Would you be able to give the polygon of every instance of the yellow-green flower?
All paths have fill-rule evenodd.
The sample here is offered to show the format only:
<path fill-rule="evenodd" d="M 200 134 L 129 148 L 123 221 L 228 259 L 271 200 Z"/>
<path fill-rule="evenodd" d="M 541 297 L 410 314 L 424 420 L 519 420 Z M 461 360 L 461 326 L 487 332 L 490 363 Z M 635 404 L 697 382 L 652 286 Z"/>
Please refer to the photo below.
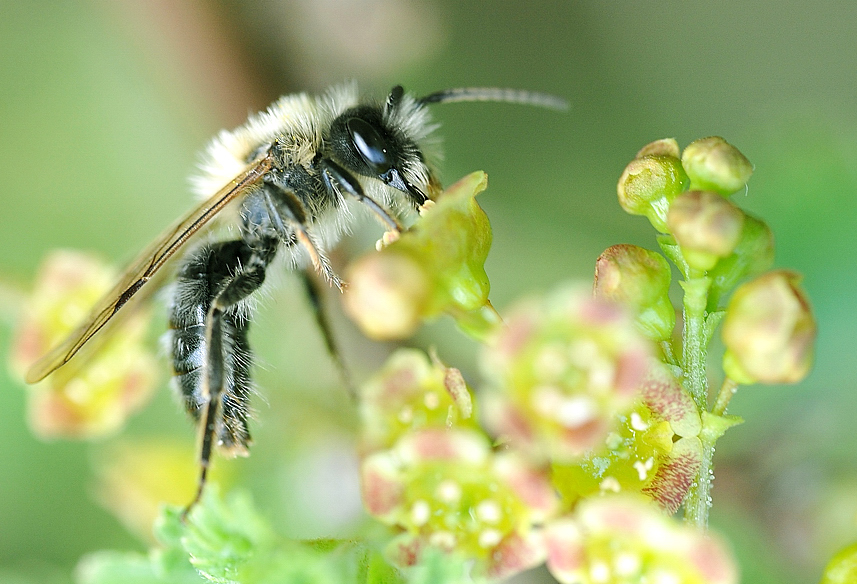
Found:
<path fill-rule="evenodd" d="M 433 428 L 409 433 L 403 436 L 392 449 L 373 453 L 364 460 L 360 470 L 364 504 L 371 514 L 384 523 L 399 528 L 402 532 L 388 545 L 387 554 L 399 566 L 415 565 L 427 547 L 474 561 L 475 574 L 501 578 L 542 563 L 546 556 L 539 526 L 551 516 L 558 504 L 546 472 L 531 466 L 523 457 L 509 452 L 494 454 L 487 436 L 473 430 Z"/>
<path fill-rule="evenodd" d="M 146 312 L 137 312 L 122 323 L 93 355 L 81 356 L 41 382 L 29 388 L 29 419 L 34 432 L 43 437 L 88 438 L 112 433 L 121 427 L 129 415 L 147 402 L 155 385 L 156 378 L 154 358 L 144 344 L 148 321 Z M 46 258 L 39 272 L 34 290 L 24 306 L 11 351 L 11 366 L 14 373 L 23 380 L 27 368 L 75 328 L 87 315 L 90 308 L 112 285 L 115 277 L 114 271 L 89 255 L 68 251 L 57 251 Z"/>
<path fill-rule="evenodd" d="M 553 576 L 563 584 L 637 584 L 645 582 L 687 584 L 737 584 L 738 578 L 735 562 L 718 538 L 662 514 L 659 509 L 637 498 L 615 495 L 585 500 L 572 515 L 552 522 L 546 530 L 548 553 L 547 566 Z"/>
<path fill-rule="evenodd" d="M 629 312 L 621 305 L 597 299 L 579 290 L 570 289 L 555 293 L 544 299 L 522 303 L 507 314 L 506 323 L 483 353 L 484 372 L 491 386 L 482 403 L 488 428 L 513 447 L 527 451 L 530 455 L 556 462 L 576 462 L 590 450 L 600 445 L 617 423 L 617 416 L 628 413 L 631 409 L 647 370 L 652 347 L 637 329 Z"/>
<path fill-rule="evenodd" d="M 460 372 L 454 368 L 446 367 L 436 359 L 432 360 L 424 353 L 416 349 L 400 349 L 393 354 L 376 374 L 361 387 L 362 438 L 365 450 L 370 451 L 391 447 L 404 433 L 427 428 L 463 427 L 477 429 L 471 395 Z"/>

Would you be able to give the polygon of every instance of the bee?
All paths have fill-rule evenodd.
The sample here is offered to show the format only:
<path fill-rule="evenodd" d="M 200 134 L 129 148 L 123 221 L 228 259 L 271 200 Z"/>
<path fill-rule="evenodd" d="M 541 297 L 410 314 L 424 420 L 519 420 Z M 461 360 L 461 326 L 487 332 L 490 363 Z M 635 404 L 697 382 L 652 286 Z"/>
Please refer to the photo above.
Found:
<path fill-rule="evenodd" d="M 247 330 L 252 318 L 251 296 L 263 285 L 268 270 L 279 255 L 294 269 L 315 269 L 331 286 L 343 289 L 343 283 L 328 261 L 327 252 L 347 231 L 357 210 L 365 207 L 393 234 L 402 231 L 401 213 L 418 208 L 441 192 L 436 172 L 437 147 L 428 105 L 459 101 L 501 101 L 564 109 L 566 102 L 549 95 L 505 89 L 464 88 L 439 91 L 417 99 L 396 85 L 382 101 L 361 98 L 355 84 L 344 84 L 315 97 L 302 93 L 283 97 L 233 131 L 221 131 L 205 149 L 200 173 L 192 182 L 202 201 L 133 260 L 116 285 L 94 306 L 84 322 L 29 369 L 26 380 L 34 384 L 69 363 L 91 340 L 106 336 L 119 317 L 130 312 L 129 305 L 151 295 L 173 271 L 175 282 L 169 312 L 168 344 L 173 366 L 173 381 L 185 409 L 200 427 L 199 452 L 200 473 L 196 493 L 185 514 L 202 496 L 214 446 L 227 455 L 247 455 L 251 440 L 248 425 L 252 359 Z M 219 241 L 195 237 L 217 216 L 226 217 L 232 233 Z M 328 347 L 336 358 L 335 347 L 313 289 L 309 290 Z"/>

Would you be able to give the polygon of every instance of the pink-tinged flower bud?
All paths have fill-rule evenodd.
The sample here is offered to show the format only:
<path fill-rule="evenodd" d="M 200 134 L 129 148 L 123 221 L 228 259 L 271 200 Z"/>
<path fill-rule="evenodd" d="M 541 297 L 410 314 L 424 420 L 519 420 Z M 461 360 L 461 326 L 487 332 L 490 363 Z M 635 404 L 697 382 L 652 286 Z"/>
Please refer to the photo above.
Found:
<path fill-rule="evenodd" d="M 82 355 L 41 382 L 28 388 L 30 425 L 36 434 L 45 438 L 87 438 L 109 434 L 118 430 L 129 416 L 147 402 L 155 386 L 156 368 L 154 358 L 144 344 L 148 320 L 146 311 L 139 311 L 126 319 L 98 349 L 97 353 Z M 39 272 L 34 290 L 24 306 L 11 351 L 11 369 L 22 381 L 29 366 L 73 330 L 87 315 L 90 308 L 112 286 L 115 275 L 107 266 L 85 254 L 58 250 L 46 258 Z"/>
<path fill-rule="evenodd" d="M 600 445 L 617 422 L 617 416 L 630 411 L 646 372 L 653 346 L 638 331 L 629 313 L 620 305 L 596 299 L 578 290 L 563 290 L 543 300 L 522 304 L 508 313 L 506 324 L 483 354 L 484 371 L 493 391 L 486 394 L 482 403 L 488 428 L 515 447 L 556 462 L 576 462 L 591 449 Z"/>
<path fill-rule="evenodd" d="M 729 303 L 723 324 L 722 337 L 727 350 L 724 356 L 724 370 L 730 378 L 741 384 L 760 382 L 769 384 L 798 382 L 807 375 L 812 365 L 814 345 L 817 328 L 806 293 L 799 285 L 802 276 L 794 272 L 785 270 L 774 270 L 742 285 L 734 293 Z"/>
<path fill-rule="evenodd" d="M 666 582 L 704 584 L 737 584 L 738 576 L 735 561 L 719 539 L 709 534 L 665 516 L 657 509 L 636 498 L 614 495 L 583 501 L 572 516 L 552 522 L 546 530 L 548 553 L 547 566 L 553 576 L 563 584 L 594 584 L 628 582 Z"/>
<path fill-rule="evenodd" d="M 740 241 L 744 220 L 744 213 L 737 207 L 716 193 L 705 191 L 689 191 L 677 197 L 670 207 L 667 219 L 667 223 L 671 233 L 679 244 L 683 257 L 690 267 L 699 270 L 708 271 L 722 258 L 729 256 Z"/>
<path fill-rule="evenodd" d="M 361 479 L 364 502 L 369 513 L 388 525 L 399 527 L 403 532 L 390 543 L 386 552 L 397 565 L 406 566 L 416 564 L 424 550 L 430 547 L 474 561 L 475 574 L 499 578 L 508 576 L 541 563 L 546 556 L 538 527 L 554 513 L 558 503 L 546 473 L 532 467 L 523 459 L 512 453 L 493 454 L 488 439 L 478 431 L 435 428 L 405 434 L 392 449 L 376 452 L 365 459 L 361 468 Z"/>
<path fill-rule="evenodd" d="M 628 164 L 620 178 L 617 187 L 617 192 L 620 204 L 625 211 L 631 214 L 646 216 L 657 230 L 663 233 L 669 232 L 666 222 L 667 213 L 672 200 L 688 186 L 689 180 L 678 158 L 670 155 L 646 155 L 635 159 Z"/>
<path fill-rule="evenodd" d="M 490 225 L 484 212 L 475 201 L 475 196 L 487 187 L 487 176 L 481 172 L 476 172 L 464 178 L 445 191 L 434 204 L 425 208 L 416 224 L 380 250 L 357 261 L 349 270 L 345 301 L 346 311 L 368 336 L 378 339 L 398 339 L 410 336 L 423 321 L 445 313 L 451 315 L 465 332 L 478 337 L 486 334 L 497 325 L 498 319 L 488 300 L 490 286 L 484 267 L 492 239 Z"/>
<path fill-rule="evenodd" d="M 362 436 L 365 450 L 370 451 L 391 447 L 403 434 L 426 428 L 466 428 L 479 429 L 473 412 L 472 398 L 460 372 L 454 368 L 446 367 L 436 359 L 432 360 L 421 351 L 414 349 L 399 349 L 389 358 L 380 371 L 361 387 Z"/>
<path fill-rule="evenodd" d="M 630 307 L 636 314 L 636 323 L 645 336 L 656 342 L 670 339 L 676 322 L 675 311 L 668 294 L 671 280 L 671 271 L 667 260 L 658 253 L 630 244 L 614 245 L 604 251 L 596 262 L 594 293 L 597 298 L 620 303 Z"/>
<path fill-rule="evenodd" d="M 681 162 L 691 181 L 691 189 L 714 191 L 727 196 L 745 187 L 753 171 L 752 164 L 739 150 L 720 137 L 715 136 L 694 141 L 686 147 L 681 156 Z"/>

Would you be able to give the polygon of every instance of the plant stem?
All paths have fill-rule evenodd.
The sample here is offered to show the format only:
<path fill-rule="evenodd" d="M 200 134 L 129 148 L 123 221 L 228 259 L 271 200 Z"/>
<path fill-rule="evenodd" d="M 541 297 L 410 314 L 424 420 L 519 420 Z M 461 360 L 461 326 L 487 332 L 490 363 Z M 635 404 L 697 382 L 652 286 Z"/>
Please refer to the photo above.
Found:
<path fill-rule="evenodd" d="M 720 416 L 724 415 L 729 404 L 739 385 L 737 382 L 728 377 L 727 376 L 722 385 L 715 404 L 712 409 L 712 413 Z"/>
<path fill-rule="evenodd" d="M 707 351 L 707 342 L 705 332 L 705 309 L 711 280 L 701 275 L 688 273 L 688 279 L 681 283 L 684 290 L 684 320 L 682 364 L 684 385 L 694 400 L 701 416 L 708 411 L 708 387 L 706 371 Z M 714 438 L 705 435 L 704 430 L 700 438 L 702 445 L 702 458 L 698 473 L 689 490 L 685 499 L 685 521 L 704 529 L 707 525 L 709 508 L 711 503 L 712 460 L 714 451 Z"/>
<path fill-rule="evenodd" d="M 700 413 L 707 410 L 707 394 L 708 388 L 706 370 L 707 344 L 705 337 L 705 309 L 707 302 L 707 295 L 712 280 L 704 277 L 690 277 L 681 284 L 684 290 L 684 302 L 683 317 L 684 323 L 682 365 L 685 387 L 693 398 Z"/>

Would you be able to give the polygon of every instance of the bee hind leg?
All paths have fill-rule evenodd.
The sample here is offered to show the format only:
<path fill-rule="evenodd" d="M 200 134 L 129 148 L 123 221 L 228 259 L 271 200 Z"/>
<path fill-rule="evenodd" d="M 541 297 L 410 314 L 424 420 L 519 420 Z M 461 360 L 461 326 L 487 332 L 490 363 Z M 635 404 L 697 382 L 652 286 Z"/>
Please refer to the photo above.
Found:
<path fill-rule="evenodd" d="M 218 446 L 233 454 L 245 454 L 251 440 L 247 426 L 249 394 L 251 390 L 250 374 L 251 356 L 246 334 L 249 321 L 248 306 L 243 301 L 263 284 L 267 267 L 276 253 L 277 240 L 273 238 L 262 246 L 257 239 L 252 246 L 244 240 L 223 242 L 203 247 L 188 258 L 178 274 L 176 298 L 171 315 L 174 365 L 188 410 L 200 424 L 200 439 L 199 456 L 200 472 L 196 494 L 182 514 L 183 519 L 201 498 L 207 479 L 215 439 Z M 187 341 L 195 334 L 195 342 Z M 198 322 L 203 313 L 203 322 Z"/>

